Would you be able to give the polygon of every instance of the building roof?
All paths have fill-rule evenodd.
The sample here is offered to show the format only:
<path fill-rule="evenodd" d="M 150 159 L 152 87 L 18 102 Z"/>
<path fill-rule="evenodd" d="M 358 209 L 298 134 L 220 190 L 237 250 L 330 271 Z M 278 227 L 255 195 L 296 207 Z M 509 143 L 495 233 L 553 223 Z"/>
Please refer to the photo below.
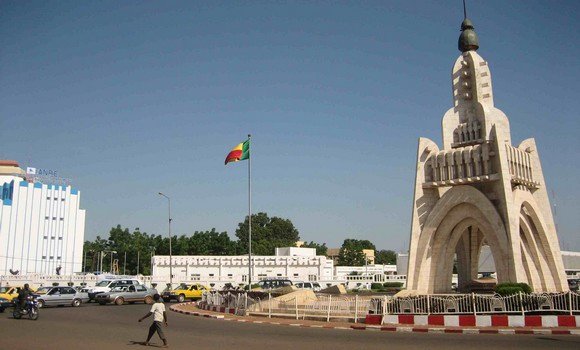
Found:
<path fill-rule="evenodd" d="M 0 160 L 0 175 L 6 175 L 19 176 L 24 178 L 25 176 L 25 171 L 19 167 L 19 163 L 17 161 L 11 160 Z"/>

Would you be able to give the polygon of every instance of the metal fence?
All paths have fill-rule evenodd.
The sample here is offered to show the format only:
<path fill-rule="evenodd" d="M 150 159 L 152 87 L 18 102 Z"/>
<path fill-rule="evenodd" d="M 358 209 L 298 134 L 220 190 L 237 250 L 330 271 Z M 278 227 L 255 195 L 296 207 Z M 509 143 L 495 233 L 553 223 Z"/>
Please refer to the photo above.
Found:
<path fill-rule="evenodd" d="M 505 314 L 548 313 L 567 313 L 571 314 L 580 313 L 580 294 L 570 291 L 571 292 L 555 293 L 527 294 L 521 293 L 508 296 L 475 294 L 426 295 L 400 298 L 384 298 L 376 311 L 385 314 L 453 314 L 492 314 L 496 313 Z"/>
<path fill-rule="evenodd" d="M 212 306 L 219 306 L 234 309 L 238 312 L 247 314 L 262 315 L 270 317 L 290 317 L 298 319 L 312 318 L 329 320 L 334 319 L 350 320 L 357 322 L 370 314 L 388 315 L 393 314 L 421 314 L 425 315 L 436 314 L 448 315 L 453 314 L 471 314 L 475 315 L 494 314 L 512 314 L 541 313 L 552 314 L 557 313 L 580 314 L 580 294 L 574 292 L 531 294 L 525 294 L 521 293 L 509 296 L 473 294 L 452 294 L 426 295 L 410 297 L 400 297 L 386 296 L 374 297 L 370 296 L 317 294 L 315 298 L 311 299 L 300 297 L 274 297 L 269 293 L 263 293 L 261 297 L 249 297 L 247 293 L 209 292 L 202 295 L 202 302 Z"/>

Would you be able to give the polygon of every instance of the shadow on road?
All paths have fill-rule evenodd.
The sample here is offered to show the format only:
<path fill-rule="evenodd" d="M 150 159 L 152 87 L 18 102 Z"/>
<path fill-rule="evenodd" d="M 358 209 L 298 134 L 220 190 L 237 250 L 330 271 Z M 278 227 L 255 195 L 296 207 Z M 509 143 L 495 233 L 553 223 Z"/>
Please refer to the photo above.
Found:
<path fill-rule="evenodd" d="M 137 345 L 146 346 L 146 343 L 142 341 L 130 341 L 128 345 Z M 149 343 L 149 345 L 147 346 L 153 347 L 161 348 L 165 348 L 166 347 L 162 345 L 158 345 L 154 343 Z"/>

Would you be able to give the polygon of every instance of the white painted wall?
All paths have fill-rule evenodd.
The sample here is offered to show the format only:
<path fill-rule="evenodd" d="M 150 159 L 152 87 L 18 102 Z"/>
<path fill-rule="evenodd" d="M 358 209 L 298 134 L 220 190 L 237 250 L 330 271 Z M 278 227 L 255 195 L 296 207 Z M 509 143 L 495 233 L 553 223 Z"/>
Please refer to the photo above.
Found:
<path fill-rule="evenodd" d="M 49 185 L 38 182 L 34 183 L 24 181 L 19 177 L 13 177 L 2 177 L 9 182 L 0 185 L 10 188 L 12 195 L 2 199 L 0 209 L 0 273 L 6 275 L 10 274 L 9 270 L 19 271 L 20 274 L 40 273 L 47 274 L 54 274 L 58 266 L 62 267 L 61 274 L 71 274 L 82 270 L 82 251 L 84 238 L 85 220 L 85 211 L 79 208 L 80 192 L 70 186 Z"/>

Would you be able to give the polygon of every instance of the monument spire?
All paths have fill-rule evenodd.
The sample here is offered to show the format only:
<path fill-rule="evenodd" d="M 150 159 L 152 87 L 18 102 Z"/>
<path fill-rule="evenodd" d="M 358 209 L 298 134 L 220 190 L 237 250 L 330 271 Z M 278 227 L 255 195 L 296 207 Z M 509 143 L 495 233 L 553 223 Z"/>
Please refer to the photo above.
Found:
<path fill-rule="evenodd" d="M 463 0 L 464 19 L 461 25 L 461 29 L 462 33 L 460 35 L 458 43 L 458 49 L 462 52 L 472 51 L 471 50 L 475 51 L 479 48 L 478 39 L 477 35 L 474 30 L 473 24 L 467 17 L 466 5 L 465 0 Z"/>

